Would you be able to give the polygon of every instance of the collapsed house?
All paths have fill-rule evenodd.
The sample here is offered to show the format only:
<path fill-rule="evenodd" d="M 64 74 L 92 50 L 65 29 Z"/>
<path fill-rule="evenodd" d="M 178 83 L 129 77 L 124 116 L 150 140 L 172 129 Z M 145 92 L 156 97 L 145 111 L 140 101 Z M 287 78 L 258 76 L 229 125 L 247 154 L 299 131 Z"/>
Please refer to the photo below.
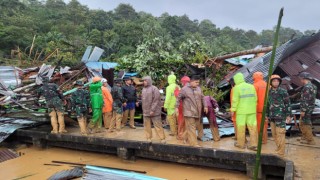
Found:
<path fill-rule="evenodd" d="M 276 50 L 274 65 L 273 69 L 273 73 L 282 76 L 282 87 L 288 90 L 289 94 L 292 95 L 292 99 L 300 91 L 302 86 L 303 86 L 298 77 L 301 72 L 308 72 L 312 75 L 313 79 L 312 83 L 316 85 L 318 88 L 317 98 L 316 103 L 316 107 L 313 113 L 314 119 L 318 120 L 320 117 L 320 95 L 319 91 L 320 87 L 320 31 L 319 33 L 291 40 L 279 46 Z M 240 72 L 244 74 L 245 80 L 249 83 L 253 83 L 253 73 L 259 71 L 263 73 L 266 81 L 268 80 L 268 72 L 270 63 L 271 51 L 263 56 L 252 59 L 250 62 L 239 69 L 231 72 L 218 84 L 218 87 L 222 89 L 230 89 L 229 81 L 235 74 Z M 293 114 L 299 115 L 299 103 L 293 103 Z M 212 65 L 214 62 L 211 62 Z"/>

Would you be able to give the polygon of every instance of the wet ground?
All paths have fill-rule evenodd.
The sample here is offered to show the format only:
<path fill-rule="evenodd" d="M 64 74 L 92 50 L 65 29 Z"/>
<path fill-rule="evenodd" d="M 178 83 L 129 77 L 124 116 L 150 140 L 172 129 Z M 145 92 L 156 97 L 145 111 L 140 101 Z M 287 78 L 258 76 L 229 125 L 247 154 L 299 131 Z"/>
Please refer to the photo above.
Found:
<path fill-rule="evenodd" d="M 315 136 L 316 145 L 314 146 L 302 145 L 297 141 L 298 137 L 286 137 L 286 150 L 284 158 L 290 160 L 294 162 L 295 170 L 295 179 L 307 179 L 305 180 L 314 179 L 320 179 L 320 172 L 317 167 L 320 167 L 320 138 Z M 144 133 L 143 132 L 143 128 L 131 129 L 129 127 L 125 127 L 125 129 L 118 133 L 108 133 L 104 132 L 95 134 L 89 136 L 97 136 L 109 138 L 115 138 L 131 140 L 138 140 L 145 141 Z M 235 151 L 248 152 L 254 152 L 247 149 L 239 149 L 234 147 L 234 141 L 231 137 L 221 138 L 221 141 L 217 142 L 212 141 L 200 142 L 199 143 L 202 147 L 213 148 Z M 262 153 L 271 154 L 275 154 L 275 144 L 271 137 L 269 137 L 268 143 L 262 146 Z M 165 130 L 167 144 L 171 144 L 188 145 L 178 140 L 174 137 L 170 136 L 168 130 Z M 75 135 L 79 135 L 78 129 L 73 128 L 68 132 Z M 153 142 L 159 142 L 160 141 L 153 130 Z"/>
<path fill-rule="evenodd" d="M 56 160 L 57 161 L 66 161 L 70 162 L 112 167 L 117 168 L 122 168 L 139 171 L 146 171 L 148 176 L 149 175 L 168 179 L 179 180 L 207 180 L 211 179 L 218 180 L 248 179 L 244 173 L 219 169 L 200 167 L 191 166 L 144 159 L 139 159 L 134 162 L 128 161 L 124 161 L 113 155 L 100 154 L 59 148 L 51 148 L 44 150 L 32 147 L 26 147 L 17 151 L 23 154 L 21 157 L 0 163 L 0 169 L 1 179 L 22 179 L 35 180 L 46 179 L 58 171 L 74 168 L 68 165 L 57 166 L 51 165 L 43 165 L 46 164 L 55 164 L 50 161 Z"/>
<path fill-rule="evenodd" d="M 4 179 L 13 179 L 25 176 L 29 176 L 23 179 L 44 179 L 60 170 L 72 168 L 69 166 L 48 166 L 42 164 L 49 163 L 53 160 L 64 161 L 69 161 L 79 163 L 85 163 L 104 166 L 112 166 L 118 168 L 124 168 L 142 171 L 147 171 L 148 175 L 171 179 L 244 179 L 248 179 L 244 173 L 211 168 L 199 167 L 149 160 L 139 159 L 135 162 L 123 161 L 115 156 L 102 154 L 56 148 L 51 148 L 44 150 L 33 148 L 25 148 L 18 151 L 25 154 L 19 158 L 0 163 L 0 173 Z M 320 141 L 319 137 L 315 137 L 317 146 L 302 146 L 296 141 L 297 137 L 287 138 L 286 156 L 283 157 L 294 162 L 295 168 L 295 179 L 320 179 L 320 171 L 318 171 L 320 155 Z M 87 136 L 89 137 L 96 136 L 101 137 L 140 141 L 145 141 L 143 128 L 132 129 L 125 127 L 120 133 L 110 133 L 104 132 Z M 234 141 L 231 137 L 227 137 L 218 142 L 208 141 L 199 143 L 202 147 L 222 149 L 232 151 L 253 152 L 246 149 L 242 150 L 234 147 Z M 267 145 L 263 145 L 262 153 L 274 154 L 275 145 L 273 140 L 270 138 Z M 187 145 L 173 137 L 168 135 L 168 131 L 166 129 L 167 144 L 172 144 Z M 69 133 L 76 136 L 80 136 L 78 128 L 72 128 L 68 128 Z M 157 143 L 160 141 L 154 133 L 153 143 Z"/>

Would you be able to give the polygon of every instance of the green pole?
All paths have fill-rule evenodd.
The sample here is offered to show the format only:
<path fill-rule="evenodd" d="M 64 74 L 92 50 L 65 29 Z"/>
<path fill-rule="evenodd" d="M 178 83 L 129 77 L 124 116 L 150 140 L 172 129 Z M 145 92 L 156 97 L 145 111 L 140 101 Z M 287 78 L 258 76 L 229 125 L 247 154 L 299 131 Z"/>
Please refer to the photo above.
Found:
<path fill-rule="evenodd" d="M 274 36 L 273 47 L 271 56 L 269 69 L 268 76 L 268 81 L 266 89 L 264 105 L 263 109 L 262 118 L 259 135 L 257 152 L 256 157 L 256 162 L 254 172 L 254 179 L 256 180 L 258 179 L 258 175 L 260 164 L 261 150 L 262 144 L 263 128 L 265 123 L 264 119 L 265 119 L 267 105 L 268 95 L 270 84 L 270 78 L 273 72 L 273 68 L 274 64 L 275 54 L 278 41 L 279 30 L 281 25 L 281 22 L 283 14 L 283 9 L 282 7 L 279 13 L 278 21 L 275 34 Z"/>
<path fill-rule="evenodd" d="M 70 90 L 65 92 L 64 94 L 63 92 L 63 96 L 65 96 L 71 94 L 77 90 L 79 88 L 74 88 Z M 92 83 L 89 82 L 85 84 L 84 83 L 84 87 L 88 86 Z"/>

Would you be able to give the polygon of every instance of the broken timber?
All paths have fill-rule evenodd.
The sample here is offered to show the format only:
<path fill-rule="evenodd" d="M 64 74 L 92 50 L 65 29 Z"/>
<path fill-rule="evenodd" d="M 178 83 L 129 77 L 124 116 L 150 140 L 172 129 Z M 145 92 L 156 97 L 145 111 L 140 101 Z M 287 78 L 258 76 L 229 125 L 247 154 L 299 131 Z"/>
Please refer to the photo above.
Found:
<path fill-rule="evenodd" d="M 205 62 L 205 65 L 211 66 L 215 61 L 219 61 L 235 57 L 242 56 L 242 55 L 255 54 L 268 52 L 272 50 L 272 46 L 268 46 L 270 47 L 266 47 L 257 49 L 253 49 L 237 52 L 221 56 L 218 56 L 210 59 Z"/>

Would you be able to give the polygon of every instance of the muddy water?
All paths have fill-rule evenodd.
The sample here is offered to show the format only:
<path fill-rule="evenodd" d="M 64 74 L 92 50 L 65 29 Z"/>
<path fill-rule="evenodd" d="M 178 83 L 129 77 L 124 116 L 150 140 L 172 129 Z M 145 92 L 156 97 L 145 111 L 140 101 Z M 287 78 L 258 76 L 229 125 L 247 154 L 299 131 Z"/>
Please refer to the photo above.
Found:
<path fill-rule="evenodd" d="M 157 161 L 142 159 L 138 159 L 134 162 L 124 161 L 113 155 L 95 153 L 80 151 L 58 148 L 40 149 L 33 147 L 24 147 L 16 151 L 23 154 L 21 157 L 0 163 L 0 179 L 19 179 L 37 180 L 46 179 L 55 173 L 62 170 L 72 169 L 73 167 L 66 165 L 56 166 L 43 164 L 53 164 L 52 161 L 66 161 L 70 162 L 112 167 L 129 169 L 141 171 L 146 171 L 148 176 L 149 175 L 168 179 L 179 180 L 211 180 L 209 179 L 219 180 L 248 179 L 244 173 L 219 169 L 200 167 Z"/>

